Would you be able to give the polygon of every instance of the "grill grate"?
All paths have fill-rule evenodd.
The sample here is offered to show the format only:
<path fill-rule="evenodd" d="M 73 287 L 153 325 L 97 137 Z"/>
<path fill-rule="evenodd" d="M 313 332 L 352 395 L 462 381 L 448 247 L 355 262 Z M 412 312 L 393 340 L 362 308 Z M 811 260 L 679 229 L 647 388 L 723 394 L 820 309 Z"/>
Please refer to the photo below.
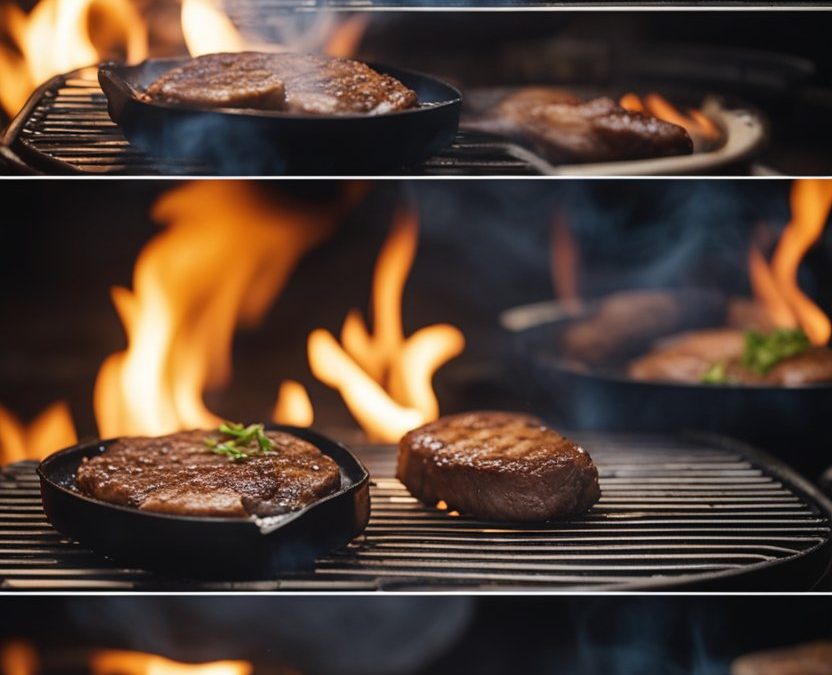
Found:
<path fill-rule="evenodd" d="M 370 446 L 357 451 L 374 477 L 371 518 L 367 531 L 343 550 L 319 560 L 314 571 L 273 580 L 234 582 L 184 582 L 161 579 L 144 570 L 123 568 L 62 537 L 49 526 L 40 507 L 39 486 L 33 461 L 10 465 L 0 476 L 0 581 L 4 589 L 27 590 L 334 590 L 471 588 L 500 590 L 515 589 L 622 589 L 660 587 L 714 587 L 775 589 L 810 588 L 822 578 L 832 558 L 828 502 L 816 502 L 801 480 L 750 451 L 698 441 L 595 435 L 577 437 L 591 451 L 601 473 L 602 500 L 587 516 L 568 523 L 514 527 L 457 517 L 421 506 L 393 477 L 395 452 L 388 446 Z"/>
<path fill-rule="evenodd" d="M 109 117 L 106 99 L 98 84 L 96 69 L 85 69 L 52 79 L 34 96 L 8 129 L 3 142 L 7 159 L 20 168 L 36 171 L 106 175 L 208 175 L 217 172 L 210 166 L 153 157 L 133 148 Z M 453 144 L 419 166 L 408 169 L 402 173 L 418 175 L 477 175 L 536 175 L 549 168 L 547 164 L 520 146 L 471 132 L 459 132 Z"/>

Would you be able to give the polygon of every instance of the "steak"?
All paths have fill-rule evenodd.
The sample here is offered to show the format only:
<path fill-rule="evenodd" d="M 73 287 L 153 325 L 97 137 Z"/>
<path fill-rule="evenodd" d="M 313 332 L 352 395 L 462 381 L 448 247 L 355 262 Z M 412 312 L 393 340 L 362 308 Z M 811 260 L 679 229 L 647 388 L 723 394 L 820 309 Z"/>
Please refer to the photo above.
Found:
<path fill-rule="evenodd" d="M 407 433 L 398 444 L 397 477 L 417 499 L 432 507 L 441 499 L 452 509 L 484 519 L 511 521 L 544 521 L 571 517 L 587 511 L 600 497 L 597 470 L 590 457 L 583 449 L 546 426 L 537 418 L 523 414 L 496 412 L 472 412 L 445 417 Z"/>
<path fill-rule="evenodd" d="M 153 512 L 182 515 L 224 517 L 271 516 L 299 509 L 339 489 L 340 471 L 337 463 L 308 442 L 285 432 L 266 431 L 265 436 L 273 442 L 274 452 L 252 455 L 238 461 L 216 454 L 206 446 L 206 440 L 217 437 L 216 431 L 192 430 L 159 437 L 128 437 L 117 439 L 100 455 L 83 461 L 76 474 L 76 484 L 83 494 L 107 502 Z"/>
<path fill-rule="evenodd" d="M 741 364 L 745 345 L 745 333 L 741 330 L 730 328 L 686 332 L 661 342 L 653 350 L 631 362 L 628 369 L 630 376 L 637 380 L 691 383 L 700 383 L 705 375 L 714 364 L 723 363 L 728 383 L 763 386 L 801 386 L 828 382 L 832 382 L 832 350 L 826 347 L 815 346 L 778 362 L 766 374 L 759 374 L 749 370 Z"/>
<path fill-rule="evenodd" d="M 414 107 L 418 103 L 416 93 L 391 76 L 379 73 L 363 63 L 348 59 L 289 53 L 275 53 L 244 52 L 212 54 L 198 57 L 166 73 L 147 88 L 146 97 L 152 101 L 187 104 L 199 107 L 226 107 L 251 108 L 310 114 L 380 114 Z"/>
<path fill-rule="evenodd" d="M 515 138 L 529 145 L 539 154 L 556 163 L 577 163 L 631 160 L 693 154 L 693 142 L 684 128 L 644 113 L 626 110 L 610 98 L 602 97 L 584 101 L 565 91 L 546 87 L 529 87 L 513 93 L 502 100 L 481 120 L 473 124 L 479 129 Z"/>

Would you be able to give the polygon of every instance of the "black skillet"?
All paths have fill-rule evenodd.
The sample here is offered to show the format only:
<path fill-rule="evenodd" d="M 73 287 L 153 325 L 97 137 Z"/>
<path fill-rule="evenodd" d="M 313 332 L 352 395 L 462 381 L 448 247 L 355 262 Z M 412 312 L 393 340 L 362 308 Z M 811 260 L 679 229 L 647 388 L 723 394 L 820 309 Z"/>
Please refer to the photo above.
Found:
<path fill-rule="evenodd" d="M 379 72 L 393 76 L 417 93 L 419 104 L 417 108 L 376 115 L 313 115 L 237 109 L 208 110 L 143 100 L 142 93 L 158 77 L 188 59 L 152 59 L 133 66 L 105 62 L 99 69 L 99 82 L 107 98 L 110 116 L 133 145 L 155 156 L 208 162 L 223 174 L 362 174 L 394 170 L 420 162 L 452 142 L 457 130 L 461 105 L 461 93 L 446 83 L 418 73 L 383 66 L 371 65 Z"/>
<path fill-rule="evenodd" d="M 83 458 L 99 455 L 113 440 L 84 443 L 58 452 L 45 459 L 38 468 L 43 505 L 48 521 L 61 533 L 100 553 L 126 563 L 174 575 L 198 578 L 269 578 L 278 572 L 309 567 L 318 555 L 341 547 L 363 531 L 367 524 L 370 510 L 368 471 L 345 447 L 310 430 L 270 424 L 269 429 L 287 431 L 313 444 L 338 463 L 341 471 L 341 488 L 336 492 L 298 511 L 261 520 L 233 518 L 206 518 L 150 513 L 108 503 L 84 496 L 75 488 L 75 474 Z"/>
<path fill-rule="evenodd" d="M 773 387 L 725 386 L 636 381 L 626 374 L 626 364 L 629 358 L 645 353 L 653 341 L 681 331 L 722 325 L 724 314 L 719 308 L 719 299 L 710 292 L 685 291 L 685 302 L 700 305 L 691 309 L 690 315 L 700 317 L 698 325 L 680 326 L 633 347 L 628 355 L 593 364 L 571 361 L 565 358 L 559 343 L 566 330 L 590 316 L 597 306 L 586 302 L 580 311 L 552 320 L 542 320 L 515 333 L 514 354 L 525 375 L 522 380 L 527 386 L 525 393 L 538 413 L 552 422 L 571 428 L 619 432 L 656 432 L 705 431 L 739 439 L 765 449 L 813 480 L 832 462 L 832 383 L 793 387 Z"/>

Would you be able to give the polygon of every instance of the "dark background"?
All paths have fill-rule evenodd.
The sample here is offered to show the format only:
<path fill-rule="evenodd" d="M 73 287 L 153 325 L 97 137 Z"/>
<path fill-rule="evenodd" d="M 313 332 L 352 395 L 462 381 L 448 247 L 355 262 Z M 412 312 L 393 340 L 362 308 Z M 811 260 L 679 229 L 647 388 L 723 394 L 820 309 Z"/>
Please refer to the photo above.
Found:
<path fill-rule="evenodd" d="M 362 662 L 371 672 L 383 672 L 400 654 L 412 653 L 408 666 L 394 672 L 445 673 L 507 673 L 597 675 L 728 675 L 730 661 L 744 653 L 826 638 L 832 633 L 828 598 L 813 596 L 688 596 L 662 597 L 605 596 L 492 597 L 330 597 L 272 598 L 225 597 L 221 598 L 5 598 L 0 605 L 0 636 L 21 636 L 35 641 L 42 653 L 102 646 L 152 650 L 178 660 L 245 658 L 261 663 L 288 663 L 310 673 L 359 673 Z M 430 621 L 443 625 L 446 635 L 431 635 Z"/>

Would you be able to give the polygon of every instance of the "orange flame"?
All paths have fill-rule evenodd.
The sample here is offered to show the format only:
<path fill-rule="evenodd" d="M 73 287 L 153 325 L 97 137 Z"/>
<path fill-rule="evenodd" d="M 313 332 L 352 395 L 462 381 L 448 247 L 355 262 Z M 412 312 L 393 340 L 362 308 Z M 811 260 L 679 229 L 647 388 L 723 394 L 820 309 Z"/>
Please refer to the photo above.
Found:
<path fill-rule="evenodd" d="M 277 205 L 263 196 L 251 183 L 231 181 L 191 183 L 165 194 L 155 206 L 153 216 L 168 227 L 147 244 L 138 257 L 133 274 L 133 291 L 116 287 L 111 294 L 127 335 L 127 350 L 112 355 L 102 364 L 95 387 L 94 406 L 100 434 L 104 437 L 120 435 L 163 434 L 187 428 L 213 426 L 219 419 L 203 404 L 202 393 L 225 385 L 231 376 L 231 348 L 236 325 L 256 325 L 282 289 L 300 258 L 333 230 L 337 214 L 333 209 L 301 211 Z"/>
<path fill-rule="evenodd" d="M 314 410 L 307 391 L 301 383 L 293 380 L 285 380 L 280 386 L 272 415 L 272 421 L 281 424 L 293 425 L 300 427 L 310 427 L 314 420 Z"/>
<path fill-rule="evenodd" d="M 7 643 L 0 646 L 0 672 L 3 675 L 34 675 L 38 668 L 38 659 L 35 651 L 31 646 L 24 642 L 15 640 Z"/>
<path fill-rule="evenodd" d="M 0 45 L 0 105 L 10 114 L 16 113 L 36 87 L 55 75 L 75 69 L 95 64 L 103 58 L 124 56 L 128 62 L 140 61 L 147 56 L 148 43 L 146 26 L 130 0 L 41 0 L 28 15 L 13 4 L 8 4 L 0 14 L 3 20 L 0 34 L 13 48 Z"/>
<path fill-rule="evenodd" d="M 181 21 L 182 31 L 188 52 L 192 56 L 221 52 L 239 52 L 251 49 L 262 51 L 278 52 L 290 49 L 305 51 L 321 51 L 335 57 L 350 57 L 357 51 L 369 21 L 368 15 L 355 15 L 342 21 L 337 21 L 330 15 L 324 14 L 291 44 L 270 44 L 254 43 L 241 34 L 217 0 L 183 0 L 181 10 Z"/>
<path fill-rule="evenodd" d="M 403 290 L 417 249 L 418 225 L 415 212 L 407 211 L 398 214 L 377 261 L 374 273 L 372 295 L 373 330 L 371 334 L 357 310 L 349 311 L 343 325 L 340 344 L 326 329 L 316 329 L 308 338 L 308 355 L 312 372 L 320 381 L 338 390 L 351 413 L 372 440 L 394 443 L 406 432 L 439 416 L 439 405 L 432 387 L 432 377 L 442 365 L 462 352 L 465 339 L 459 329 L 447 324 L 439 324 L 420 329 L 408 338 L 404 337 L 401 314 Z"/>
<path fill-rule="evenodd" d="M 749 254 L 749 272 L 753 292 L 774 324 L 781 327 L 801 327 L 814 345 L 824 345 L 828 343 L 832 334 L 832 325 L 828 316 L 798 286 L 797 279 L 800 262 L 821 236 L 832 205 L 832 181 L 811 179 L 796 181 L 791 192 L 791 219 L 778 241 L 770 263 L 766 262 L 757 242 L 753 242 Z"/>
<path fill-rule="evenodd" d="M 690 109 L 684 114 L 658 93 L 650 93 L 643 99 L 633 93 L 628 93 L 621 97 L 619 103 L 623 108 L 636 112 L 643 112 L 686 129 L 693 139 L 704 139 L 710 142 L 717 141 L 721 135 L 720 131 L 713 121 L 698 109 Z"/>
<path fill-rule="evenodd" d="M 365 14 L 363 15 L 355 15 L 349 18 L 338 26 L 326 42 L 325 53 L 334 57 L 351 57 L 356 53 L 369 23 L 369 16 Z"/>
<path fill-rule="evenodd" d="M 0 465 L 27 459 L 42 459 L 55 451 L 72 445 L 77 441 L 77 437 L 69 408 L 65 402 L 61 401 L 52 404 L 43 411 L 27 426 L 22 423 L 18 417 L 0 404 Z"/>
<path fill-rule="evenodd" d="M 90 661 L 92 675 L 251 675 L 253 669 L 249 661 L 227 660 L 193 664 L 177 662 L 160 656 L 138 652 L 115 650 L 103 650 L 92 654 Z"/>
<path fill-rule="evenodd" d="M 211 53 L 224 52 L 240 52 L 247 48 L 245 40 L 227 15 L 223 12 L 218 3 L 211 0 L 183 0 L 181 8 L 181 22 L 183 35 L 190 56 L 198 56 Z"/>
<path fill-rule="evenodd" d="M 555 291 L 556 297 L 568 303 L 576 303 L 579 299 L 577 284 L 578 271 L 581 254 L 579 244 L 563 212 L 557 212 L 551 225 L 550 252 L 552 281 Z"/>

